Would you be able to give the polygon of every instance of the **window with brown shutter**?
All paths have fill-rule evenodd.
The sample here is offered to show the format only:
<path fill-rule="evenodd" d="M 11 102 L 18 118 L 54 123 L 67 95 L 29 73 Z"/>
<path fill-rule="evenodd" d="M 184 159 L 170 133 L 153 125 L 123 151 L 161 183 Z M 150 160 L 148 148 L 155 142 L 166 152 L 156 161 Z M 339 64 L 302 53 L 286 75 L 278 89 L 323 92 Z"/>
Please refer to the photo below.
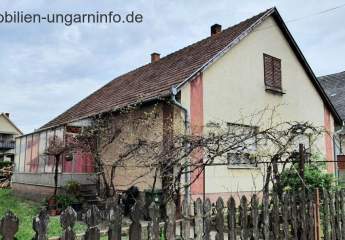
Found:
<path fill-rule="evenodd" d="M 282 93 L 282 87 L 281 66 L 281 60 L 275 57 L 265 54 L 263 55 L 264 65 L 264 78 L 266 89 L 272 91 Z"/>

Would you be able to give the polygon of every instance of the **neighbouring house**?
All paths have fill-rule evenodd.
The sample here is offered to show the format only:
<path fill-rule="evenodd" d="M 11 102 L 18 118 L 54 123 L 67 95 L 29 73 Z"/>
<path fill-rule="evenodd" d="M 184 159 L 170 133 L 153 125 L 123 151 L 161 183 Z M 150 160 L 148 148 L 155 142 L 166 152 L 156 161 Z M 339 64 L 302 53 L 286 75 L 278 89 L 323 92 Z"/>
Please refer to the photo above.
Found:
<path fill-rule="evenodd" d="M 0 162 L 3 161 L 7 161 L 14 162 L 15 152 L 15 138 L 20 136 L 23 134 L 21 130 L 11 121 L 9 113 L 1 113 L 0 116 Z"/>
<path fill-rule="evenodd" d="M 343 121 L 345 120 L 345 71 L 341 72 L 328 75 L 318 77 L 318 79 L 340 116 Z M 336 173 L 338 174 L 340 181 L 345 182 L 345 157 L 344 153 L 345 141 L 345 129 L 341 129 L 337 131 L 337 137 L 339 138 L 340 146 L 340 155 L 338 155 L 337 169 Z"/>
<path fill-rule="evenodd" d="M 133 142 L 138 135 L 144 138 L 164 141 L 178 131 L 183 131 L 186 125 L 190 134 L 207 134 L 206 124 L 215 121 L 221 121 L 235 124 L 241 116 L 248 115 L 266 108 L 278 106 L 275 121 L 307 121 L 317 126 L 324 126 L 331 134 L 326 134 L 317 143 L 318 150 L 328 161 L 333 161 L 336 149 L 332 136 L 336 128 L 342 126 L 342 120 L 315 76 L 276 8 L 271 8 L 238 24 L 223 30 L 220 24 L 211 25 L 211 35 L 200 41 L 161 58 L 157 52 L 150 55 L 152 62 L 116 78 L 40 128 L 36 132 L 17 138 L 16 170 L 12 185 L 15 190 L 40 194 L 48 191 L 52 184 L 53 164 L 43 155 L 49 136 L 56 134 L 65 139 L 74 132 L 74 127 L 87 126 L 90 117 L 105 112 L 113 112 L 114 116 L 113 124 L 118 131 L 118 137 L 104 155 L 104 161 L 108 161 L 121 155 L 125 145 Z M 226 166 L 211 166 L 206 168 L 205 175 L 201 175 L 192 185 L 190 190 L 193 198 L 205 193 L 207 197 L 225 196 L 231 192 L 239 191 L 249 193 L 262 188 L 262 176 L 260 168 L 248 164 L 245 168 L 230 164 Z M 91 157 L 76 153 L 72 161 L 62 160 L 60 185 L 67 179 L 79 179 L 83 184 L 91 181 L 93 170 Z M 153 184 L 151 175 L 146 175 L 138 181 L 132 181 L 138 176 L 143 175 L 144 168 L 134 167 L 119 170 L 114 183 L 124 190 L 134 184 L 143 190 Z M 154 112 L 154 119 L 147 123 L 143 118 L 146 112 Z M 140 104 L 135 110 L 123 113 L 120 109 Z M 329 172 L 335 172 L 334 162 L 328 162 L 327 167 Z"/>

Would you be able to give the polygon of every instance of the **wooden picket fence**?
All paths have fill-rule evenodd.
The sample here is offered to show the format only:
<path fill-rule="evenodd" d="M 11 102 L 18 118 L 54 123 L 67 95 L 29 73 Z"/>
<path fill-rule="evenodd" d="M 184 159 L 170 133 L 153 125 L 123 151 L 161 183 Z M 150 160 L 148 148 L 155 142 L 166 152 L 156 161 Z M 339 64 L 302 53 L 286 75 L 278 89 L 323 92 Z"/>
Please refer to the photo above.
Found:
<path fill-rule="evenodd" d="M 167 217 L 161 222 L 159 206 L 153 202 L 149 208 L 149 216 L 151 220 L 147 223 L 142 221 L 142 205 L 138 202 L 134 205 L 130 214 L 131 222 L 129 226 L 128 235 L 129 240 L 138 240 L 142 239 L 157 240 L 191 239 L 202 240 L 214 239 L 218 240 L 253 239 L 292 239 L 313 240 L 322 238 L 326 240 L 345 239 L 345 191 L 341 190 L 330 193 L 324 190 L 319 193 L 303 191 L 296 193 L 284 193 L 282 197 L 275 193 L 265 194 L 261 197 L 254 195 L 249 199 L 244 195 L 236 202 L 234 197 L 230 197 L 226 202 L 220 197 L 213 205 L 208 199 L 203 203 L 201 199 L 197 199 L 193 204 L 189 204 L 185 201 L 182 202 L 181 215 L 181 220 L 176 221 L 176 205 L 172 202 L 168 202 L 165 207 Z M 104 211 L 100 211 L 96 206 L 91 206 L 86 213 L 85 218 L 87 229 L 82 239 L 89 240 L 98 240 L 102 236 L 98 225 L 102 222 L 107 224 L 107 239 L 114 240 L 120 240 L 123 235 L 123 208 L 112 200 L 108 200 Z M 59 239 L 65 240 L 76 239 L 76 234 L 74 230 L 74 225 L 77 219 L 77 213 L 69 206 L 60 216 L 60 220 L 63 232 Z M 12 240 L 20 227 L 19 219 L 9 210 L 0 221 L 0 235 L 6 240 Z M 49 216 L 44 208 L 33 220 L 34 237 L 30 236 L 26 239 L 47 240 Z M 194 211 L 190 210 L 192 205 Z"/>

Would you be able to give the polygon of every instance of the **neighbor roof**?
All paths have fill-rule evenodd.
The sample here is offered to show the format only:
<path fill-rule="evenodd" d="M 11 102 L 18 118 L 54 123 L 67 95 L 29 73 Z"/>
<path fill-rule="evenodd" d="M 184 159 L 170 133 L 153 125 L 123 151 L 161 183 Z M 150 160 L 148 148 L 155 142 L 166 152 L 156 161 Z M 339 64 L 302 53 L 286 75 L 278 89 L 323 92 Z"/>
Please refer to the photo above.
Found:
<path fill-rule="evenodd" d="M 23 132 L 13 123 L 9 117 L 7 117 L 6 113 L 2 113 L 1 112 L 0 117 L 2 117 L 7 120 L 8 123 L 13 126 L 13 128 L 17 130 L 17 132 L 9 132 L 11 131 L 7 132 L 8 131 L 4 132 L 0 132 L 3 133 L 16 134 L 18 133 L 19 135 L 23 135 Z"/>
<path fill-rule="evenodd" d="M 289 32 L 278 12 L 276 8 L 271 8 L 255 16 L 226 29 L 219 33 L 202 40 L 166 56 L 156 62 L 145 65 L 141 67 L 116 78 L 75 105 L 48 123 L 41 127 L 41 129 L 57 126 L 70 122 L 89 117 L 104 112 L 116 110 L 126 106 L 159 98 L 169 96 L 171 87 L 176 86 L 181 86 L 206 67 L 213 62 L 226 51 L 227 51 L 235 45 L 258 25 L 269 16 L 273 16 L 276 20 L 282 31 L 289 41 L 290 45 L 295 52 L 322 98 L 333 114 L 336 120 L 340 119 L 331 103 L 324 92 Z"/>
<path fill-rule="evenodd" d="M 345 120 L 345 71 L 341 72 L 324 76 L 318 77 L 318 79 L 328 96 L 331 101 L 342 119 Z"/>

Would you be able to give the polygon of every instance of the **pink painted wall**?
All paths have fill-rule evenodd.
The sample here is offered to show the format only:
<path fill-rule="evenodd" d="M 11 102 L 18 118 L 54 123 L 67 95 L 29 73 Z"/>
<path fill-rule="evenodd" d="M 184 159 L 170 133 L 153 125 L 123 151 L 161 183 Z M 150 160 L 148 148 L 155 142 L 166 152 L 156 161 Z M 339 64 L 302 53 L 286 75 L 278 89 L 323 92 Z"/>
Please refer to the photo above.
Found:
<path fill-rule="evenodd" d="M 191 130 L 193 135 L 202 135 L 203 133 L 204 118 L 203 117 L 203 84 L 202 75 L 199 76 L 191 82 L 190 93 L 190 108 L 191 126 Z M 191 186 L 191 194 L 193 195 L 202 194 L 204 190 L 204 172 L 200 174 L 201 169 L 198 169 L 192 173 L 191 178 L 192 185 Z M 198 162 L 202 162 L 203 153 L 202 149 L 201 149 L 194 152 L 192 156 L 192 161 Z"/>
<path fill-rule="evenodd" d="M 333 141 L 331 133 L 330 135 L 332 128 L 331 118 L 331 114 L 330 112 L 326 106 L 324 106 L 324 126 L 326 131 L 325 136 L 325 142 L 326 154 L 326 158 L 328 161 L 332 161 L 334 160 L 333 155 Z M 334 166 L 334 162 L 328 162 L 327 165 L 327 171 L 330 173 L 334 173 L 335 171 Z"/>

